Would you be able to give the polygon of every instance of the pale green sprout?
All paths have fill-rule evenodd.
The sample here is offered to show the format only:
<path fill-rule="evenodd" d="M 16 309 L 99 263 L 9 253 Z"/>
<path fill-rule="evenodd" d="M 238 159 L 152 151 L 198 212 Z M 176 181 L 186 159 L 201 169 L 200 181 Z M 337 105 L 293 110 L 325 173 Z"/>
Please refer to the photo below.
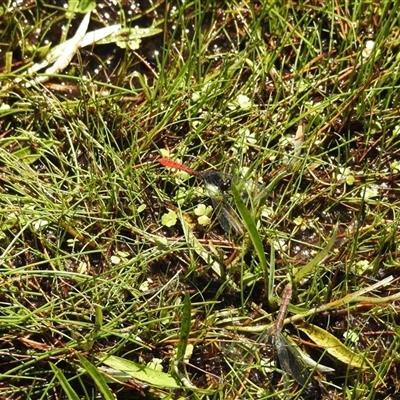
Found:
<path fill-rule="evenodd" d="M 176 212 L 172 210 L 169 210 L 168 213 L 163 214 L 162 219 L 161 217 L 161 222 L 163 226 L 170 227 L 175 226 L 178 218 Z"/>
<path fill-rule="evenodd" d="M 210 205 L 206 206 L 207 205 L 200 203 L 202 204 L 197 205 L 197 206 L 194 211 L 195 215 L 198 216 L 198 224 L 202 226 L 206 226 L 210 224 L 211 220 L 210 217 L 213 211 L 213 209 Z"/>
<path fill-rule="evenodd" d="M 187 196 L 187 189 L 183 187 L 179 187 L 177 191 L 175 196 L 175 200 L 177 204 L 182 205 L 185 203 L 185 200 Z"/>
<path fill-rule="evenodd" d="M 347 167 L 341 167 L 339 168 L 339 172 L 337 175 L 337 180 L 340 181 L 345 180 L 345 182 L 349 185 L 353 185 L 355 181 L 354 175 L 353 175 L 351 170 Z"/>
<path fill-rule="evenodd" d="M 295 225 L 300 226 L 303 224 L 304 220 L 303 218 L 299 216 L 300 217 L 296 217 L 293 221 Z"/>
<path fill-rule="evenodd" d="M 252 103 L 249 97 L 248 96 L 239 94 L 237 97 L 237 102 L 240 108 L 245 110 L 249 110 L 251 108 L 252 104 Z"/>
<path fill-rule="evenodd" d="M 202 226 L 206 226 L 210 224 L 211 220 L 208 216 L 204 215 L 203 215 L 199 217 L 198 216 L 197 222 L 198 220 L 198 224 Z"/>
<path fill-rule="evenodd" d="M 110 261 L 112 264 L 117 265 L 121 263 L 121 258 L 115 255 L 114 255 L 110 257 Z"/>
<path fill-rule="evenodd" d="M 263 219 L 270 220 L 273 218 L 274 214 L 274 210 L 272 207 L 268 206 L 264 205 L 266 206 L 262 206 L 261 211 L 261 216 Z"/>
<path fill-rule="evenodd" d="M 350 343 L 356 344 L 359 340 L 359 335 L 354 331 L 346 331 L 348 332 L 344 332 L 343 336 L 345 340 L 352 342 Z"/>
<path fill-rule="evenodd" d="M 160 152 L 161 157 L 166 158 L 170 158 L 170 154 L 169 150 L 165 149 L 161 149 L 159 150 Z"/>
<path fill-rule="evenodd" d="M 116 254 L 112 255 L 110 258 L 111 263 L 114 265 L 118 265 L 122 263 L 127 261 L 129 256 L 129 253 L 122 251 L 117 251 Z"/>
<path fill-rule="evenodd" d="M 400 161 L 393 161 L 391 164 L 391 168 L 394 173 L 399 173 L 400 171 Z"/>
<path fill-rule="evenodd" d="M 42 228 L 48 225 L 50 222 L 44 219 L 39 219 L 41 220 L 38 220 L 33 223 L 33 227 L 34 231 L 38 231 Z"/>
<path fill-rule="evenodd" d="M 194 92 L 191 97 L 192 102 L 196 102 L 200 100 L 201 96 L 201 93 L 199 92 Z"/>
<path fill-rule="evenodd" d="M 355 273 L 362 275 L 371 268 L 371 266 L 368 260 L 359 260 L 355 265 Z"/>
<path fill-rule="evenodd" d="M 256 133 L 252 132 L 247 128 L 244 129 L 239 130 L 239 134 L 241 138 L 241 139 L 236 142 L 233 147 L 234 148 L 236 154 L 239 150 L 241 152 L 245 152 L 249 149 L 249 145 L 253 145 L 257 143 Z"/>
<path fill-rule="evenodd" d="M 144 204 L 140 205 L 137 209 L 138 214 L 139 213 L 143 212 L 146 208 L 146 204 Z"/>

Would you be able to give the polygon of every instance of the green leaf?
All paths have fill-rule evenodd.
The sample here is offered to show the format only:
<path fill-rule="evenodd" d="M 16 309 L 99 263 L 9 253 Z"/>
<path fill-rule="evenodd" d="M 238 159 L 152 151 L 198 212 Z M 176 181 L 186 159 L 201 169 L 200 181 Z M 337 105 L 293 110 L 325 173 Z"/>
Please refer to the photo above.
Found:
<path fill-rule="evenodd" d="M 96 1 L 92 0 L 80 0 L 79 3 L 78 7 L 76 10 L 76 12 L 83 14 L 85 14 L 95 9 L 96 5 Z"/>
<path fill-rule="evenodd" d="M 314 325 L 305 322 L 298 327 L 301 331 L 305 332 L 313 341 L 324 349 L 330 354 L 337 359 L 353 367 L 364 369 L 369 368 L 366 365 L 367 359 L 363 356 L 356 353 L 347 347 L 334 336 L 325 330 Z"/>
<path fill-rule="evenodd" d="M 207 226 L 211 223 L 211 219 L 207 216 L 206 215 L 202 215 L 197 218 L 197 221 L 200 226 Z"/>
<path fill-rule="evenodd" d="M 146 209 L 146 204 L 142 204 L 136 209 L 138 210 L 136 210 L 138 214 L 142 212 Z"/>
<path fill-rule="evenodd" d="M 186 291 L 185 295 L 183 307 L 183 311 L 180 332 L 179 341 L 177 351 L 177 361 L 183 361 L 185 356 L 187 346 L 191 328 L 191 302 L 189 294 Z"/>
<path fill-rule="evenodd" d="M 76 392 L 74 390 L 70 384 L 61 370 L 56 366 L 52 363 L 50 361 L 50 366 L 56 376 L 69 400 L 80 400 L 80 398 Z"/>
<path fill-rule="evenodd" d="M 66 15 L 68 19 L 74 18 L 73 17 L 75 13 L 78 13 L 85 14 L 93 10 L 96 6 L 96 1 L 92 0 L 69 0 Z"/>
<path fill-rule="evenodd" d="M 114 369 L 122 372 L 131 376 L 136 379 L 150 384 L 157 387 L 175 389 L 182 388 L 177 382 L 170 374 L 163 372 L 157 371 L 137 363 L 115 356 L 109 356 L 104 353 L 101 357 L 102 363 Z"/>
<path fill-rule="evenodd" d="M 72 19 L 79 5 L 79 0 L 69 0 L 68 3 L 68 7 L 66 12 L 66 16 L 68 19 Z"/>
<path fill-rule="evenodd" d="M 177 215 L 175 211 L 171 210 L 169 210 L 168 213 L 163 214 L 161 221 L 162 225 L 167 227 L 171 227 L 175 225 L 177 221 Z"/>
<path fill-rule="evenodd" d="M 98 44 L 103 44 L 116 43 L 118 46 L 123 48 L 128 47 L 133 50 L 138 49 L 140 44 L 140 40 L 145 37 L 153 36 L 163 31 L 158 28 L 151 27 L 145 28 L 133 27 L 135 28 L 122 28 L 100 40 L 95 42 Z"/>
<path fill-rule="evenodd" d="M 231 189 L 235 204 L 239 213 L 248 232 L 256 252 L 259 259 L 261 271 L 263 272 L 264 278 L 268 280 L 268 271 L 266 259 L 262 242 L 259 234 L 255 224 L 241 197 L 240 193 L 234 185 L 232 185 Z M 266 282 L 264 287 L 269 287 L 268 282 Z M 267 296 L 268 300 L 269 298 L 268 294 Z"/>
<path fill-rule="evenodd" d="M 82 366 L 91 377 L 95 383 L 100 392 L 102 393 L 103 399 L 110 400 L 115 400 L 114 396 L 107 384 L 104 378 L 94 365 L 89 362 L 86 358 L 82 356 L 78 353 L 77 355 Z"/>

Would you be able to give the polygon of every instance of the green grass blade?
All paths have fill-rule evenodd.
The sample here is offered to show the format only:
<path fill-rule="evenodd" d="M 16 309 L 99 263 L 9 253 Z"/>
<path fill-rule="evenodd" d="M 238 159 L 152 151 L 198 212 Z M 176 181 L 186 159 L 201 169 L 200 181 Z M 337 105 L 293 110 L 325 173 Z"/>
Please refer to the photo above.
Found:
<path fill-rule="evenodd" d="M 260 267 L 264 277 L 266 280 L 268 277 L 268 272 L 267 263 L 261 238 L 258 232 L 255 224 L 252 218 L 250 213 L 247 209 L 243 201 L 239 192 L 233 184 L 231 188 L 236 207 L 249 234 L 250 239 L 253 245 L 260 262 Z M 269 286 L 268 282 L 265 282 L 265 287 L 268 288 Z"/>
<path fill-rule="evenodd" d="M 82 356 L 78 353 L 77 355 L 78 355 L 79 360 L 83 367 L 91 377 L 95 383 L 97 387 L 102 394 L 104 399 L 109 400 L 113 400 L 115 399 L 113 394 L 109 388 L 105 380 L 101 374 L 93 364 L 89 362 L 86 358 Z"/>
<path fill-rule="evenodd" d="M 182 319 L 180 333 L 179 342 L 177 350 L 177 361 L 184 361 L 187 346 L 190 333 L 191 325 L 191 302 L 189 294 L 185 292 L 185 296 L 184 301 Z"/>
<path fill-rule="evenodd" d="M 164 388 L 177 389 L 181 387 L 174 378 L 174 377 L 167 373 L 160 371 L 158 371 L 132 361 L 123 359 L 123 358 L 115 356 L 109 356 L 106 354 L 104 354 L 104 359 L 102 359 L 102 363 L 114 369 L 125 373 L 131 376 L 136 379 L 158 387 Z M 103 357 L 103 354 L 99 355 Z"/>
<path fill-rule="evenodd" d="M 333 246 L 336 240 L 338 232 L 338 225 L 336 225 L 333 231 L 332 236 L 324 249 L 317 254 L 310 262 L 296 272 L 294 280 L 298 282 L 303 278 L 311 273 L 314 269 L 327 255 Z"/>
<path fill-rule="evenodd" d="M 56 376 L 69 400 L 80 400 L 80 398 L 76 392 L 74 390 L 63 373 L 57 366 L 50 362 L 50 366 Z"/>

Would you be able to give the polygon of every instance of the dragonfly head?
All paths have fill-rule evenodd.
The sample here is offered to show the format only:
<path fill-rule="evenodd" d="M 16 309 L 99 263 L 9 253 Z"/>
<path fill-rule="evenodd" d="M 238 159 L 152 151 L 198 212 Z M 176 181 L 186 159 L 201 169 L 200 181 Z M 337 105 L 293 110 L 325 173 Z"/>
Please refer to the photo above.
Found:
<path fill-rule="evenodd" d="M 221 173 L 217 171 L 207 171 L 203 176 L 203 178 L 207 187 L 210 191 L 218 192 L 221 191 L 223 192 L 227 191 L 231 188 L 232 182 L 230 178 L 228 178 Z M 216 189 L 212 190 L 212 186 L 216 187 L 214 188 Z"/>

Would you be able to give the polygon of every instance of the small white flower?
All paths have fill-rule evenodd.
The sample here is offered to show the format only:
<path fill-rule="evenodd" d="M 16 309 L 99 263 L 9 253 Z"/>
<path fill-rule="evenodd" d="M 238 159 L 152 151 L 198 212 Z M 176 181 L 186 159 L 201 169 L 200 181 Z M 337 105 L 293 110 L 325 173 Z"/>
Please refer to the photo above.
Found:
<path fill-rule="evenodd" d="M 237 101 L 240 108 L 243 109 L 247 110 L 251 108 L 251 104 L 252 105 L 249 97 L 245 95 L 238 95 L 237 97 Z"/>
<path fill-rule="evenodd" d="M 150 284 L 154 282 L 153 281 L 151 278 L 147 278 L 144 282 L 143 281 L 139 288 L 140 291 L 145 292 L 150 289 L 149 288 Z"/>
<path fill-rule="evenodd" d="M 364 59 L 368 58 L 371 54 L 373 50 L 375 43 L 373 40 L 367 40 L 365 43 L 364 48 L 362 52 L 362 56 Z"/>
<path fill-rule="evenodd" d="M 367 203 L 373 202 L 373 198 L 379 196 L 379 192 L 378 187 L 377 185 L 372 185 L 364 188 L 361 193 L 361 197 L 364 198 Z"/>
<path fill-rule="evenodd" d="M 38 220 L 33 223 L 33 227 L 35 231 L 41 230 L 39 229 L 49 224 L 49 221 L 48 221 L 44 219 L 40 220 Z"/>

